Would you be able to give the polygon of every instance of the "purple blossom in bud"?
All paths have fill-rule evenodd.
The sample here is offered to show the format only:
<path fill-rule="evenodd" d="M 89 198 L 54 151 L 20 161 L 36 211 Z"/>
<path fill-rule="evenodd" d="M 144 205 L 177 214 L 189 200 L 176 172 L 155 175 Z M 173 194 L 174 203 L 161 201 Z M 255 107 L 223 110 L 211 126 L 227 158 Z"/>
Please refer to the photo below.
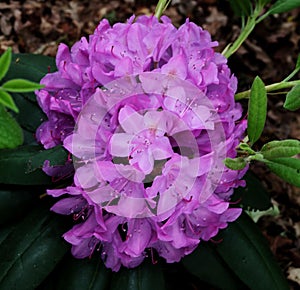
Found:
<path fill-rule="evenodd" d="M 224 167 L 223 158 L 236 156 L 235 148 L 243 137 L 247 124 L 245 120 L 241 120 L 242 114 L 241 106 L 234 101 L 234 94 L 237 88 L 237 80 L 231 73 L 225 58 L 212 49 L 218 44 L 212 41 L 208 32 L 188 21 L 176 30 L 169 19 L 163 15 L 160 22 L 153 16 L 142 16 L 136 19 L 133 15 L 126 23 L 118 23 L 111 27 L 106 19 L 102 21 L 88 40 L 83 38 L 69 49 L 61 43 L 56 58 L 57 72 L 46 75 L 40 82 L 46 86 L 37 93 L 38 102 L 49 119 L 37 129 L 37 139 L 48 149 L 61 143 L 75 158 L 74 184 L 64 189 L 51 189 L 47 193 L 60 200 L 51 208 L 57 213 L 72 216 L 77 225 L 64 234 L 64 239 L 72 245 L 72 254 L 78 258 L 85 258 L 98 251 L 107 267 L 117 272 L 122 265 L 130 268 L 138 266 L 147 256 L 160 255 L 169 263 L 176 262 L 194 250 L 201 240 L 208 241 L 224 228 L 239 217 L 242 209 L 230 207 L 230 198 L 235 187 L 246 185 L 242 178 L 247 169 L 240 171 L 233 171 Z M 53 168 L 46 161 L 44 169 L 51 176 L 63 176 L 65 169 Z"/>

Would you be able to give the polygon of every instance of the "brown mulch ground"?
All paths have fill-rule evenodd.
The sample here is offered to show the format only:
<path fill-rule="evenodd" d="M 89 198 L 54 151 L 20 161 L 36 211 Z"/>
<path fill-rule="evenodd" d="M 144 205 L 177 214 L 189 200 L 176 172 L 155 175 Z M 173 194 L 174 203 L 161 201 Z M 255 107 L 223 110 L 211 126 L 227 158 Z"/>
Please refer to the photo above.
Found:
<path fill-rule="evenodd" d="M 59 1 L 54 0 L 42 1 L 23 0 L 25 1 L 0 1 L 0 54 L 8 47 L 13 47 L 14 52 L 40 53 L 46 55 L 55 56 L 58 44 L 62 42 L 71 45 L 81 37 L 92 33 L 98 23 L 103 17 L 108 18 L 111 22 L 124 21 L 133 14 L 153 13 L 156 1 L 136 0 L 125 0 L 115 1 L 99 0 L 69 1 L 65 0 Z M 229 61 L 232 71 L 239 77 L 239 91 L 249 89 L 251 83 L 256 75 L 260 75 L 267 85 L 281 80 L 292 71 L 299 51 L 300 41 L 300 9 L 281 15 L 271 16 L 260 24 L 241 48 Z M 291 289 L 299 289 L 300 281 L 296 282 L 295 273 L 300 275 L 300 190 L 285 183 L 267 171 L 265 167 L 257 164 L 254 168 L 255 173 L 260 177 L 265 187 L 279 206 L 281 212 L 279 216 L 273 217 L 263 217 L 259 222 L 260 227 L 269 241 L 272 250 L 290 281 Z M 239 32 L 239 20 L 235 18 L 229 6 L 227 1 L 207 0 L 189 1 L 173 0 L 173 5 L 166 10 L 166 15 L 171 17 L 175 25 L 180 25 L 187 16 L 193 21 L 209 31 L 214 39 L 219 41 L 219 51 L 236 38 Z M 262 142 L 278 139 L 295 138 L 300 140 L 300 116 L 299 111 L 293 113 L 286 111 L 282 108 L 284 97 L 273 95 L 269 97 L 268 118 Z"/>

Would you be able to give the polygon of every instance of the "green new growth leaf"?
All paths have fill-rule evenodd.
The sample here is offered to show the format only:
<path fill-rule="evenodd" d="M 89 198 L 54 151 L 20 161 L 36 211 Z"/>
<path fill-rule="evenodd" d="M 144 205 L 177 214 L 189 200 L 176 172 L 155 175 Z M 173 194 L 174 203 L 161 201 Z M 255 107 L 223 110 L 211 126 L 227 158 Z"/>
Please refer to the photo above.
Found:
<path fill-rule="evenodd" d="M 276 14 L 286 12 L 298 7 L 300 7 L 300 0 L 279 0 L 275 2 L 273 6 L 272 5 L 268 12 L 268 16 L 270 14 Z"/>
<path fill-rule="evenodd" d="M 286 157 L 284 158 L 277 158 L 270 160 L 266 160 L 265 162 L 269 169 L 277 175 L 289 183 L 298 187 L 300 187 L 300 159 Z"/>
<path fill-rule="evenodd" d="M 263 155 L 265 159 L 270 159 L 282 157 L 291 157 L 295 155 L 300 153 L 300 141 L 298 140 L 286 139 L 288 140 L 276 141 L 272 141 L 266 144 L 262 147 L 261 152 Z"/>
<path fill-rule="evenodd" d="M 266 210 L 261 211 L 259 210 L 254 210 L 246 211 L 246 212 L 256 224 L 260 218 L 264 216 L 278 216 L 280 213 L 279 209 L 277 205 L 273 204 L 273 206 Z"/>
<path fill-rule="evenodd" d="M 262 80 L 257 76 L 254 80 L 251 88 L 249 101 L 248 108 L 248 134 L 251 145 L 253 145 L 260 137 L 264 128 L 267 112 L 267 96 L 265 86 Z"/>
<path fill-rule="evenodd" d="M 6 111 L 4 107 L 0 104 L 0 149 L 9 148 L 14 148 L 22 144 L 23 142 L 23 135 L 21 127 L 19 125 L 13 117 Z M 2 170 L 1 173 L 2 175 Z"/>
<path fill-rule="evenodd" d="M 43 85 L 38 84 L 34 82 L 29 81 L 24 79 L 13 79 L 4 83 L 2 86 L 3 89 L 10 92 L 30 92 L 43 88 Z"/>
<path fill-rule="evenodd" d="M 8 71 L 11 62 L 12 56 L 11 48 L 8 48 L 2 55 L 0 58 L 0 81 L 1 81 Z"/>
<path fill-rule="evenodd" d="M 289 110 L 294 111 L 300 108 L 300 85 L 296 85 L 296 86 L 292 88 L 290 92 L 287 94 L 285 102 L 283 106 L 284 108 Z"/>
<path fill-rule="evenodd" d="M 241 157 L 237 157 L 239 158 L 226 158 L 224 161 L 225 166 L 233 170 L 241 170 L 245 168 L 247 164 L 247 162 Z"/>
<path fill-rule="evenodd" d="M 255 155 L 256 153 L 255 151 L 251 149 L 249 145 L 246 143 L 240 143 L 238 147 L 238 148 L 247 153 L 250 155 Z"/>
<path fill-rule="evenodd" d="M 18 107 L 16 106 L 14 101 L 10 94 L 5 91 L 1 90 L 1 86 L 0 88 L 0 104 L 1 104 L 17 113 L 19 112 Z"/>

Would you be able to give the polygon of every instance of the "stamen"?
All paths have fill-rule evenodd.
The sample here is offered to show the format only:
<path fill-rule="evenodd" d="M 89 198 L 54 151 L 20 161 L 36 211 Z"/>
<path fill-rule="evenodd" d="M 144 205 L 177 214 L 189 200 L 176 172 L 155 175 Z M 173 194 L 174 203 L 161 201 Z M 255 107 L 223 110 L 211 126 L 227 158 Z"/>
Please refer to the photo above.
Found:
<path fill-rule="evenodd" d="M 76 221 L 80 218 L 82 218 L 84 220 L 88 215 L 88 211 L 87 211 L 89 206 L 84 206 L 80 211 L 80 212 L 73 214 L 73 220 Z"/>
<path fill-rule="evenodd" d="M 100 246 L 101 248 L 101 245 L 98 240 L 94 237 L 92 237 L 89 242 L 88 245 L 88 246 L 91 251 L 90 256 L 89 254 L 89 259 L 93 258 L 92 257 L 92 253 L 93 254 L 97 246 Z M 93 244 L 93 245 L 90 244 L 94 243 Z"/>
<path fill-rule="evenodd" d="M 195 96 L 186 106 L 184 110 L 182 111 L 180 115 L 182 117 L 190 108 L 191 110 L 191 106 L 194 102 L 196 98 Z"/>
<path fill-rule="evenodd" d="M 215 244 L 220 244 L 223 240 L 223 238 L 222 238 L 218 240 L 216 240 L 210 239 L 211 242 Z"/>
<path fill-rule="evenodd" d="M 232 201 L 228 202 L 229 204 L 234 205 L 239 204 L 242 200 L 242 198 L 237 199 L 236 201 Z"/>
<path fill-rule="evenodd" d="M 154 265 L 158 263 L 158 262 L 159 261 L 154 259 L 154 255 L 153 248 L 150 248 L 151 258 L 152 264 Z"/>
<path fill-rule="evenodd" d="M 47 193 L 43 193 L 45 194 L 42 194 L 38 197 L 41 199 L 45 198 L 47 195 L 48 197 Z"/>
<path fill-rule="evenodd" d="M 201 230 L 195 231 L 195 230 L 192 225 L 190 221 L 187 219 L 185 219 L 186 223 L 191 231 L 193 231 L 191 232 L 197 236 L 201 233 Z"/>
<path fill-rule="evenodd" d="M 191 195 L 189 199 L 183 198 L 183 201 L 188 203 L 192 201 L 193 195 L 192 197 Z"/>
<path fill-rule="evenodd" d="M 114 47 L 113 45 L 111 48 L 111 53 L 114 57 L 115 56 L 114 51 L 113 53 Z"/>

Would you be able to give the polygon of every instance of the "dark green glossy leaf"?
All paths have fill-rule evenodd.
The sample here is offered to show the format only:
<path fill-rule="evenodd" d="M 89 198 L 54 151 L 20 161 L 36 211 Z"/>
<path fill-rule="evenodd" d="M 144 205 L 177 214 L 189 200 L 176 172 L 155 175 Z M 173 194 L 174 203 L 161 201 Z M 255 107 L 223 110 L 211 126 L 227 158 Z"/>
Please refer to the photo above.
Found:
<path fill-rule="evenodd" d="M 239 158 L 227 158 L 224 160 L 225 166 L 233 170 L 240 170 L 246 167 L 247 163 L 242 157 L 237 157 Z"/>
<path fill-rule="evenodd" d="M 0 87 L 0 104 L 1 104 L 17 113 L 20 112 L 15 104 L 13 99 L 11 95 L 5 91 L 3 91 Z"/>
<path fill-rule="evenodd" d="M 60 236 L 65 230 L 59 217 L 50 213 L 48 208 L 44 209 L 38 208 L 30 213 L 25 219 L 18 223 L 2 242 L 0 250 L 0 289 L 7 289 L 24 290 L 35 289 L 55 267 L 69 248 Z"/>
<path fill-rule="evenodd" d="M 54 289 L 59 290 L 84 290 L 82 289 L 91 290 L 105 290 L 109 289 L 111 277 L 112 272 L 105 267 L 99 255 L 94 255 L 93 259 L 76 259 L 73 257 L 68 257 L 64 259 L 57 269 L 58 270 L 56 274 L 58 274 L 57 280 L 54 284 Z"/>
<path fill-rule="evenodd" d="M 219 288 L 217 289 L 240 290 L 245 289 L 245 286 L 231 270 L 227 265 L 222 259 L 215 249 L 207 242 L 201 242 L 195 251 L 189 255 L 185 257 L 182 261 L 186 269 L 192 274 L 198 277 L 202 281 L 206 282 L 213 286 Z"/>
<path fill-rule="evenodd" d="M 39 82 L 47 73 L 56 71 L 55 59 L 47 56 L 34 54 L 12 54 L 12 61 L 9 69 L 4 79 L 6 81 L 12 79 L 18 78 L 25 79 L 35 82 Z"/>
<path fill-rule="evenodd" d="M 38 145 L 38 144 L 35 137 L 35 133 L 29 131 L 23 128 L 23 130 L 24 140 L 23 145 Z"/>
<path fill-rule="evenodd" d="M 284 157 L 286 158 L 276 158 L 269 160 L 264 161 L 270 170 L 283 179 L 293 185 L 300 187 L 300 159 L 292 158 Z"/>
<path fill-rule="evenodd" d="M 11 48 L 9 48 L 1 55 L 0 60 L 0 82 L 7 73 L 11 62 L 12 56 Z"/>
<path fill-rule="evenodd" d="M 259 210 L 261 211 L 269 209 L 272 205 L 269 194 L 267 192 L 264 188 L 259 179 L 249 170 L 243 178 L 246 182 L 246 187 L 240 187 L 235 189 L 234 193 L 233 200 L 240 200 L 241 203 L 244 209 L 250 210 L 254 209 L 255 210 Z"/>
<path fill-rule="evenodd" d="M 31 92 L 42 88 L 43 86 L 37 83 L 24 79 L 13 79 L 5 82 L 2 86 L 3 89 L 9 92 Z"/>
<path fill-rule="evenodd" d="M 0 149 L 9 148 L 14 148 L 22 144 L 23 142 L 23 135 L 22 130 L 19 125 L 13 117 L 8 113 L 4 107 L 0 103 Z"/>
<path fill-rule="evenodd" d="M 0 227 L 0 247 L 3 241 L 5 241 L 5 240 L 10 234 L 14 229 L 14 225 L 13 227 L 11 224 L 7 224 L 5 225 Z"/>
<path fill-rule="evenodd" d="M 285 102 L 283 106 L 286 110 L 287 109 L 291 111 L 295 111 L 299 109 L 300 107 L 300 85 L 296 85 L 296 86 L 292 88 L 290 92 L 287 94 Z"/>
<path fill-rule="evenodd" d="M 149 261 L 145 261 L 143 264 L 136 268 L 131 269 L 127 269 L 123 268 L 117 273 L 113 273 L 112 277 L 112 281 L 110 289 L 113 290 L 118 290 L 122 289 L 131 290 L 150 290 L 154 289 L 158 290 L 162 290 L 166 289 L 165 287 L 165 283 L 162 270 L 160 263 L 153 265 Z"/>
<path fill-rule="evenodd" d="M 300 153 L 300 140 L 287 139 L 286 140 L 278 141 L 272 141 L 268 143 L 267 143 L 262 147 L 261 152 L 263 154 L 264 158 L 269 159 L 281 157 L 291 157 L 295 155 Z"/>
<path fill-rule="evenodd" d="M 40 124 L 47 119 L 46 115 L 42 112 L 41 108 L 35 103 L 28 99 L 27 100 L 27 95 L 15 93 L 16 94 L 12 94 L 14 98 L 16 105 L 20 108 L 20 112 L 17 114 L 15 114 L 15 117 L 18 122 L 22 128 L 23 128 L 34 133 Z"/>
<path fill-rule="evenodd" d="M 0 190 L 0 224 L 4 224 L 17 219 L 21 216 L 28 212 L 36 203 L 38 201 L 38 197 L 36 193 L 31 190 L 30 191 L 26 190 L 10 190 Z"/>
<path fill-rule="evenodd" d="M 64 165 L 67 159 L 67 153 L 61 146 L 57 146 L 48 150 L 44 150 L 38 146 L 32 146 L 28 145 L 26 146 L 22 146 L 17 149 L 7 150 L 0 150 L 0 169 L 1 173 L 0 178 L 0 183 L 11 184 L 30 185 L 47 184 L 51 184 L 51 178 L 44 173 L 41 169 L 43 165 L 45 160 L 49 160 L 51 165 Z"/>
<path fill-rule="evenodd" d="M 289 11 L 298 7 L 300 7 L 300 0 L 277 0 L 271 8 L 269 9 L 268 14 L 276 14 L 285 12 Z"/>
<path fill-rule="evenodd" d="M 252 290 L 264 290 L 268 289 L 277 290 L 288 290 L 289 288 L 288 284 L 273 256 L 266 241 L 263 237 L 256 225 L 245 213 L 238 220 L 229 224 L 228 228 L 222 231 L 218 236 L 223 241 L 215 246 L 218 253 L 236 275 Z"/>
<path fill-rule="evenodd" d="M 248 127 L 247 131 L 248 131 L 249 140 L 252 145 L 259 139 L 264 128 L 267 112 L 267 96 L 265 86 L 262 80 L 257 76 L 254 81 L 252 85 L 250 95 L 248 107 Z"/>

